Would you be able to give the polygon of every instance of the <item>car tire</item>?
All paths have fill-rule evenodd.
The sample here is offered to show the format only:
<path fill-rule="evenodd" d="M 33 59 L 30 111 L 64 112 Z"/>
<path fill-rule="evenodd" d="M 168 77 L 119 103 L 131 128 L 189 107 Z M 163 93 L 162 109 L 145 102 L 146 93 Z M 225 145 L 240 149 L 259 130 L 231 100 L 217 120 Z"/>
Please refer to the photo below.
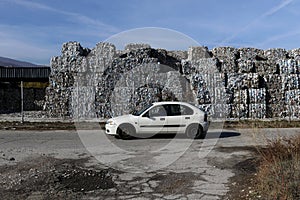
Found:
<path fill-rule="evenodd" d="M 192 124 L 188 126 L 185 133 L 188 138 L 192 139 L 196 139 L 203 138 L 203 135 L 204 133 L 202 129 L 201 125 L 197 124 Z"/>
<path fill-rule="evenodd" d="M 130 124 L 123 124 L 119 126 L 117 130 L 117 133 L 120 138 L 124 140 L 130 139 L 134 138 L 134 136 L 136 133 L 135 128 Z"/>

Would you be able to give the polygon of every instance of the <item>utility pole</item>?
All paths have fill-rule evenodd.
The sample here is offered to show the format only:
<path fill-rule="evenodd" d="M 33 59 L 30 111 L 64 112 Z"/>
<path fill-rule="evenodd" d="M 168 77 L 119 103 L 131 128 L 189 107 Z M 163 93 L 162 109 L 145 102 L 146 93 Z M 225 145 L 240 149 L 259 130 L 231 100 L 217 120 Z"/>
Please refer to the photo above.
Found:
<path fill-rule="evenodd" d="M 21 123 L 24 123 L 24 100 L 23 85 L 23 81 L 21 81 Z"/>

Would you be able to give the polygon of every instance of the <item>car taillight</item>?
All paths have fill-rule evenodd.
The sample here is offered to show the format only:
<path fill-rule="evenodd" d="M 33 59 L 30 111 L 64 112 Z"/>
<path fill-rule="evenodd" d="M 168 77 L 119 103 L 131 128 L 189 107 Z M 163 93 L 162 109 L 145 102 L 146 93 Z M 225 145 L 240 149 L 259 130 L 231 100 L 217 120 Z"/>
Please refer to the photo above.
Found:
<path fill-rule="evenodd" d="M 208 120 L 208 116 L 206 112 L 204 115 L 204 122 L 207 122 Z"/>

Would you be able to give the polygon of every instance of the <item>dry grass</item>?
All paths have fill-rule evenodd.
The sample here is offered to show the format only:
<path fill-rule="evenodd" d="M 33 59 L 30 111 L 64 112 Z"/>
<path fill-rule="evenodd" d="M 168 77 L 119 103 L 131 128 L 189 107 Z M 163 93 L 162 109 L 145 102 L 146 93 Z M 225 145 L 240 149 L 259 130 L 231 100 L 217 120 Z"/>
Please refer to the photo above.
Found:
<path fill-rule="evenodd" d="M 259 128 L 293 128 L 300 127 L 300 121 L 296 121 L 278 120 L 248 120 L 244 119 L 246 120 L 230 121 L 225 121 L 224 124 L 224 128 L 242 128 L 240 129 L 247 128 L 254 128 L 252 127 Z"/>
<path fill-rule="evenodd" d="M 261 157 L 261 161 L 258 167 L 256 186 L 257 193 L 265 199 L 292 200 L 296 199 L 300 199 L 300 136 L 295 136 L 291 138 L 279 138 L 268 142 L 267 147 L 260 150 Z"/>

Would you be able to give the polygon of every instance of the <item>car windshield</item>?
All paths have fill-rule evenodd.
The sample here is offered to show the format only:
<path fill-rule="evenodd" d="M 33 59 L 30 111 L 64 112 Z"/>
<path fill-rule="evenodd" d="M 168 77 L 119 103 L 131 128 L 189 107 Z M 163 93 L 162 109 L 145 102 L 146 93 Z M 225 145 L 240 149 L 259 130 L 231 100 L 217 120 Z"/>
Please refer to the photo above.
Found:
<path fill-rule="evenodd" d="M 152 106 L 154 105 L 152 104 L 150 104 L 144 107 L 144 108 L 139 111 L 135 111 L 131 114 L 133 115 L 138 116 L 140 115 L 146 110 Z"/>

